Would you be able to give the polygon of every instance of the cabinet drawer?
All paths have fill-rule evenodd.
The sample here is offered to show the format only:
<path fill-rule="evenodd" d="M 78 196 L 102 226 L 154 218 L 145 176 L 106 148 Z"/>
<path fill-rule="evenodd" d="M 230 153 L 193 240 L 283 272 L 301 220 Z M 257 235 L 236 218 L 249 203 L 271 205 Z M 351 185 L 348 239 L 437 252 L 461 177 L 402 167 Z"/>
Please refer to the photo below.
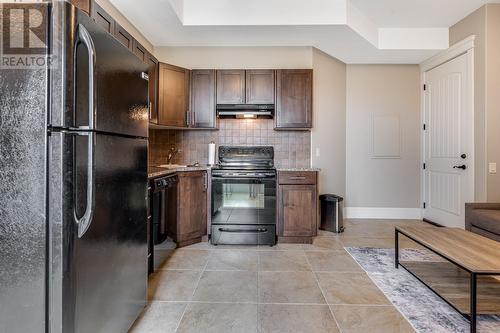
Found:
<path fill-rule="evenodd" d="M 315 185 L 317 181 L 317 172 L 303 171 L 299 172 L 295 171 L 281 171 L 278 176 L 278 180 L 280 185 Z"/>

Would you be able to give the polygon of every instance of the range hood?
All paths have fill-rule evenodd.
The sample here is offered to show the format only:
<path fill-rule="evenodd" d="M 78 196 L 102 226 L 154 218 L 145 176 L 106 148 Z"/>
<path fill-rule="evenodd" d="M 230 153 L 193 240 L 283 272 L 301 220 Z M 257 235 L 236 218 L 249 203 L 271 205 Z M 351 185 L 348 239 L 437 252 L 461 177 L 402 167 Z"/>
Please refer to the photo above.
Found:
<path fill-rule="evenodd" d="M 217 104 L 217 114 L 219 118 L 234 118 L 245 119 L 268 118 L 273 118 L 275 105 L 271 104 L 264 104 L 262 105 L 248 104 L 230 105 L 224 104 Z"/>

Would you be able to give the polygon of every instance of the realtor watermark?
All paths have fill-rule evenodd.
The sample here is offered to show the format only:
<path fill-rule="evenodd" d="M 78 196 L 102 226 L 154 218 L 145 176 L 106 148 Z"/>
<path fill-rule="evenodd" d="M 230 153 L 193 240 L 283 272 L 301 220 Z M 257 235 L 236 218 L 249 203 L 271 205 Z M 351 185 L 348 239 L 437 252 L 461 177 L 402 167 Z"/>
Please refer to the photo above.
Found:
<path fill-rule="evenodd" d="M 0 0 L 0 69 L 37 69 L 49 67 L 52 63 L 52 59 L 48 43 L 49 37 L 50 20 L 49 13 L 49 1 L 6 1 Z"/>

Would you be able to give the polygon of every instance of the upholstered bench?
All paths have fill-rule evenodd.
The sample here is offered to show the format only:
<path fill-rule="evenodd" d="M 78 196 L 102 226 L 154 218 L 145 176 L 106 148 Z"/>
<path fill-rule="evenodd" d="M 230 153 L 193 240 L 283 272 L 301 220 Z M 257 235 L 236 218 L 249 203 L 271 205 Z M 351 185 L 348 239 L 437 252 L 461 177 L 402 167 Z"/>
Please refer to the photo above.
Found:
<path fill-rule="evenodd" d="M 466 203 L 465 209 L 466 217 L 465 216 L 466 229 L 473 232 L 489 238 L 500 242 L 500 203 Z"/>

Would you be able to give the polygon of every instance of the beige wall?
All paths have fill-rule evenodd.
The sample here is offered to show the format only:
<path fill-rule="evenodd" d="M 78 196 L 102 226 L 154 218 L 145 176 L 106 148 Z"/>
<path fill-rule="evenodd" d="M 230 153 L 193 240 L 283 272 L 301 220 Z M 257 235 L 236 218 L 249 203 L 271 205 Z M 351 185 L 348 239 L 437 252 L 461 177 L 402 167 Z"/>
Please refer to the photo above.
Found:
<path fill-rule="evenodd" d="M 345 180 L 346 132 L 346 64 L 316 49 L 313 48 L 312 59 L 314 74 L 314 81 L 313 102 L 314 108 L 312 136 L 312 165 L 322 169 L 319 175 L 320 193 L 331 193 L 345 196 L 346 184 Z M 319 149 L 319 156 L 316 156 L 316 149 Z"/>
<path fill-rule="evenodd" d="M 279 68 L 312 68 L 312 62 L 311 47 L 156 47 L 155 54 L 160 61 L 191 69 L 204 69 L 208 68 L 223 69 L 233 69 L 237 68 L 256 69 Z"/>
<path fill-rule="evenodd" d="M 500 151 L 498 147 L 500 143 L 500 26 L 500 4 L 489 4 L 480 8 L 450 28 L 450 44 L 456 43 L 471 35 L 475 35 L 475 83 L 475 161 L 476 165 L 475 186 L 476 201 L 500 202 L 500 174 L 488 174 L 488 162 L 500 163 Z"/>
<path fill-rule="evenodd" d="M 96 0 L 97 3 L 109 14 L 127 31 L 138 41 L 150 52 L 153 53 L 154 49 L 153 45 L 136 29 L 134 25 L 132 25 L 128 19 L 124 16 L 107 0 Z"/>
<path fill-rule="evenodd" d="M 401 208 L 420 208 L 420 78 L 419 67 L 415 65 L 347 65 L 347 115 L 346 138 L 347 142 L 346 163 L 346 170 L 347 207 L 378 207 Z M 399 157 L 393 158 L 374 158 L 374 116 L 378 117 L 383 116 L 392 119 L 399 119 L 399 126 L 394 125 L 395 131 L 399 137 Z"/>

